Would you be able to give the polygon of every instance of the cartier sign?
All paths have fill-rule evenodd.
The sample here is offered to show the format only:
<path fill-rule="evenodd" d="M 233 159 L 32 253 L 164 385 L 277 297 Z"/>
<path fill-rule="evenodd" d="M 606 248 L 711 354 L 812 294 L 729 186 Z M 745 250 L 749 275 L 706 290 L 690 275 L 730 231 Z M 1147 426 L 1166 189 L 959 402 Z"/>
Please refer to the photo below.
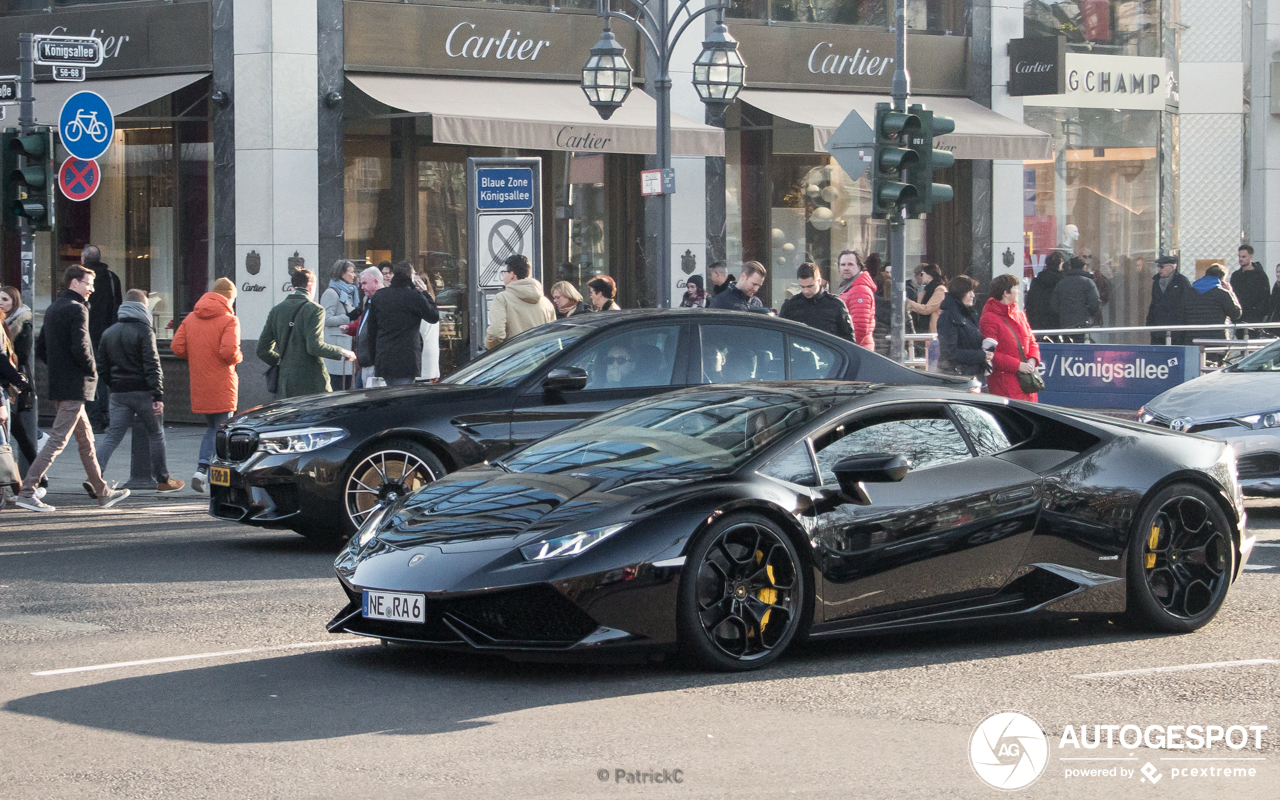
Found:
<path fill-rule="evenodd" d="M 502 9 L 457 7 L 349 0 L 344 3 L 344 47 L 347 71 L 389 72 L 484 77 L 511 77 L 578 82 L 580 72 L 600 34 L 600 20 L 593 15 Z M 640 56 L 636 35 L 620 27 L 615 31 L 635 66 Z"/>
<path fill-rule="evenodd" d="M 1066 53 L 1065 36 L 1027 38 L 1012 40 L 1008 46 L 1010 74 L 1008 84 L 1009 96 L 1056 95 L 1066 91 L 1066 76 L 1065 61 Z"/>

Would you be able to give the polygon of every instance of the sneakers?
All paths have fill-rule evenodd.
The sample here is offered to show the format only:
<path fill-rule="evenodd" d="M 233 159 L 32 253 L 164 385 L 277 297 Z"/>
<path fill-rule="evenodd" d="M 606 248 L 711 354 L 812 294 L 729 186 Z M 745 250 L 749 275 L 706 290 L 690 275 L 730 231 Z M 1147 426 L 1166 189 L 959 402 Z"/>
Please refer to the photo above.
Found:
<path fill-rule="evenodd" d="M 104 509 L 111 508 L 131 495 L 130 489 L 114 489 L 109 487 L 105 493 L 98 498 L 99 506 Z"/>
<path fill-rule="evenodd" d="M 158 483 L 157 488 L 157 492 L 175 492 L 180 490 L 186 485 L 184 481 L 171 477 L 163 482 Z"/>
<path fill-rule="evenodd" d="M 36 499 L 41 500 L 46 496 L 47 492 L 47 488 L 44 486 L 38 486 L 34 491 L 34 495 Z"/>
<path fill-rule="evenodd" d="M 98 499 L 98 495 L 91 482 L 87 480 L 82 483 L 82 486 L 90 498 L 94 499 Z"/>
<path fill-rule="evenodd" d="M 191 486 L 194 491 L 203 494 L 206 492 L 208 480 L 208 473 L 205 471 L 198 471 L 192 476 Z"/>
<path fill-rule="evenodd" d="M 48 513 L 56 511 L 56 507 L 43 503 L 39 498 L 31 497 L 19 496 L 16 500 L 16 506 L 35 512 Z"/>

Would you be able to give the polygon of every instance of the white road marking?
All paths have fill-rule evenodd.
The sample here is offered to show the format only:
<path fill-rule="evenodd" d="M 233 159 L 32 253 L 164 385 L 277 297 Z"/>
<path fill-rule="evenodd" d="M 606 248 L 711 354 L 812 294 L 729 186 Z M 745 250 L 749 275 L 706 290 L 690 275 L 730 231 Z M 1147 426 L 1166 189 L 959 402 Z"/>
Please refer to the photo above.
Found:
<path fill-rule="evenodd" d="M 1280 547 L 1280 542 L 1274 541 L 1268 541 L 1266 542 L 1255 542 L 1254 545 L 1256 547 Z"/>
<path fill-rule="evenodd" d="M 251 648 L 168 657 L 125 662 L 33 672 L 33 676 L 51 676 L 94 671 L 185 661 L 297 649 L 335 647 L 356 645 L 367 646 L 378 642 L 361 639 L 340 639 L 335 640 L 292 644 L 257 648 Z"/>
<path fill-rule="evenodd" d="M 1247 564 L 1243 567 L 1245 571 L 1258 571 L 1274 569 L 1274 565 L 1263 565 Z"/>
<path fill-rule="evenodd" d="M 1076 678 L 1093 678 L 1188 671 L 1240 666 L 1252 666 L 1280 664 L 1280 660 L 1272 659 L 1250 659 L 1237 661 L 1219 662 L 1147 668 L 1110 672 L 1075 675 Z"/>

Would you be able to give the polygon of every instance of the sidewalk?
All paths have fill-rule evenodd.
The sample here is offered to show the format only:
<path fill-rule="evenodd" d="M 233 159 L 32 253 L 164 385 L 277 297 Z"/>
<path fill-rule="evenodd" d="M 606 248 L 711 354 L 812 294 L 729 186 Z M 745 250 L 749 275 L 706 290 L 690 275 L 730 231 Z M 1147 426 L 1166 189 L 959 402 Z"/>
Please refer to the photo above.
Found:
<path fill-rule="evenodd" d="M 163 493 L 157 492 L 153 483 L 150 489 L 132 489 L 132 496 L 112 510 L 128 510 L 136 499 L 146 505 L 173 501 L 189 503 L 207 500 L 208 494 L 200 494 L 191 489 L 190 479 L 196 468 L 200 444 L 205 430 L 204 426 L 176 424 L 165 424 L 167 462 L 171 475 L 187 483 L 181 491 Z M 89 498 L 82 485 L 86 478 L 79 456 L 74 437 L 54 462 L 47 474 L 49 486 L 45 501 L 54 506 L 96 507 L 96 501 Z M 104 475 L 108 484 L 123 486 L 130 480 L 131 432 L 126 435 L 113 455 Z M 95 434 L 95 441 L 101 442 L 106 434 Z"/>

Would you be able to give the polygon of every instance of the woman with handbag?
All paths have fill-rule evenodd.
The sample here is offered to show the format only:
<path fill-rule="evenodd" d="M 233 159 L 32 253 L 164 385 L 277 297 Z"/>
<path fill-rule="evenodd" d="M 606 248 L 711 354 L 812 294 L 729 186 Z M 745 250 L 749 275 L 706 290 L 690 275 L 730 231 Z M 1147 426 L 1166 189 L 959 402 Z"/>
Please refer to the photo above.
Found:
<path fill-rule="evenodd" d="M 0 286 L 0 317 L 8 340 L 6 344 L 11 362 L 27 381 L 25 389 L 17 390 L 16 385 L 9 398 L 10 404 L 12 441 L 16 443 L 28 465 L 34 462 L 38 449 L 37 444 L 30 438 L 22 415 L 31 411 L 33 405 L 30 384 L 32 372 L 28 362 L 33 326 L 31 309 L 23 304 L 20 293 L 14 286 Z M 47 487 L 47 479 L 42 479 L 41 487 Z"/>
<path fill-rule="evenodd" d="M 13 502 L 17 487 L 21 486 L 22 478 L 10 444 L 11 434 L 19 440 L 23 453 L 29 464 L 35 461 L 36 453 L 25 428 L 13 413 L 16 402 L 11 401 L 24 393 L 29 395 L 31 387 L 27 377 L 17 368 L 18 358 L 7 326 L 3 324 L 5 320 L 5 313 L 0 310 L 0 431 L 3 435 L 3 440 L 0 444 L 0 486 L 3 490 L 6 505 Z M 43 495 L 41 488 L 36 489 L 37 495 Z M 7 297 L 7 293 L 0 292 L 0 296 Z"/>
<path fill-rule="evenodd" d="M 990 296 L 985 305 L 979 324 L 982 337 L 993 339 L 997 342 L 992 360 L 992 372 L 988 379 L 988 392 L 1013 399 L 1037 402 L 1037 392 L 1045 387 L 1037 368 L 1040 362 L 1040 351 L 1025 315 L 1018 307 L 1018 280 L 1010 274 L 997 276 L 990 284 Z"/>

